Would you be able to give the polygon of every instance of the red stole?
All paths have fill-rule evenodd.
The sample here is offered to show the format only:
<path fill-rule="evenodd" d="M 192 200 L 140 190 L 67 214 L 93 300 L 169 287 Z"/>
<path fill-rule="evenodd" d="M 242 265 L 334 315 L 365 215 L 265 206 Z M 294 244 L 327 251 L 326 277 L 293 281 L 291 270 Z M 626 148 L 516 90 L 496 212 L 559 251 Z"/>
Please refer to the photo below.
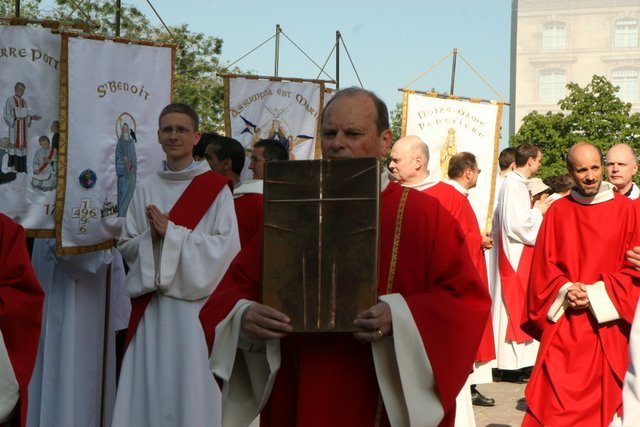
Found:
<path fill-rule="evenodd" d="M 231 181 L 224 179 L 218 174 L 212 171 L 208 171 L 193 178 L 191 182 L 183 192 L 174 205 L 169 213 L 170 220 L 175 224 L 189 229 L 193 231 L 202 218 L 207 212 L 219 193 L 225 185 L 232 185 Z M 132 298 L 132 309 L 125 342 L 125 350 L 135 334 L 138 325 L 142 317 L 147 306 L 156 292 L 150 292 L 138 297 Z"/>
<path fill-rule="evenodd" d="M 54 154 L 55 149 L 52 147 L 51 146 L 50 152 L 47 158 L 43 164 L 38 168 L 37 173 L 38 174 L 42 172 L 51 162 Z"/>
<path fill-rule="evenodd" d="M 14 104 L 15 130 L 14 141 L 16 149 L 22 149 L 26 147 L 26 135 L 27 121 L 28 117 L 18 117 L 16 113 L 18 109 L 22 109 L 25 108 L 25 102 L 23 98 L 19 98 L 14 95 L 12 97 Z"/>
<path fill-rule="evenodd" d="M 506 334 L 506 339 L 521 344 L 532 340 L 533 338 L 522 330 L 520 326 L 522 315 L 525 305 L 526 296 L 533 253 L 534 246 L 524 245 L 520 259 L 518 264 L 517 271 L 514 271 L 502 245 L 503 243 L 500 238 L 498 243 L 499 263 L 499 270 L 503 300 L 508 316 L 508 324 Z"/>

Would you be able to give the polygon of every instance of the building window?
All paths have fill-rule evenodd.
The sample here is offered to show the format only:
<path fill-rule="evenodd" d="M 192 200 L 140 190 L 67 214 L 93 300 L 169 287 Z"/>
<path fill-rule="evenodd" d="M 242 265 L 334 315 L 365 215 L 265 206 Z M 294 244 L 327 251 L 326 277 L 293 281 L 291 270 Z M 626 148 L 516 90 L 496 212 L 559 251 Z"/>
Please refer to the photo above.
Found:
<path fill-rule="evenodd" d="M 543 49 L 562 49 L 566 47 L 566 25 L 561 22 L 551 22 L 544 24 L 542 45 Z"/>
<path fill-rule="evenodd" d="M 566 72 L 562 70 L 549 70 L 541 73 L 539 77 L 539 99 L 540 103 L 549 104 L 557 104 L 558 101 L 566 96 Z"/>
<path fill-rule="evenodd" d="M 615 31 L 614 46 L 617 48 L 634 48 L 638 46 L 638 35 L 637 20 L 632 18 L 620 19 L 615 22 Z"/>
<path fill-rule="evenodd" d="M 640 98 L 640 89 L 639 70 L 636 68 L 622 68 L 614 70 L 613 69 L 611 82 L 620 88 L 617 94 L 620 99 L 626 102 L 637 102 Z"/>

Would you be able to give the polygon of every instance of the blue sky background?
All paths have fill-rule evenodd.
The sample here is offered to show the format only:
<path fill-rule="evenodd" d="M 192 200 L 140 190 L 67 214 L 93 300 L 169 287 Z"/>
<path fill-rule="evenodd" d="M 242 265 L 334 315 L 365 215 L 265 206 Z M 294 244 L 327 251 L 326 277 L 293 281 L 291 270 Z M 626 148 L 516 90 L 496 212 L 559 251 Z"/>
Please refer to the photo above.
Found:
<path fill-rule="evenodd" d="M 399 89 L 412 81 L 455 48 L 498 92 L 507 101 L 509 97 L 510 39 L 511 23 L 511 0 L 469 0 L 423 1 L 401 0 L 390 1 L 328 0 L 320 2 L 307 2 L 288 0 L 275 0 L 270 2 L 194 0 L 152 0 L 152 4 L 168 25 L 187 24 L 191 30 L 222 38 L 224 42 L 221 57 L 223 65 L 232 63 L 275 34 L 276 24 L 317 63 L 323 65 L 335 42 L 336 30 L 340 31 L 364 87 L 378 93 L 392 110 L 403 99 Z M 280 37 L 279 75 L 285 77 L 318 78 L 319 70 L 285 36 Z M 459 57 L 457 64 L 455 94 L 489 99 L 500 99 Z M 235 65 L 260 75 L 274 75 L 274 39 Z M 415 90 L 449 92 L 451 73 L 451 57 L 410 87 Z M 345 52 L 341 45 L 340 56 L 340 87 L 360 84 Z M 135 5 L 155 24 L 161 24 L 145 0 L 123 0 L 125 4 Z M 335 78 L 335 52 L 326 67 L 329 76 Z M 508 110 L 506 106 L 503 112 L 503 141 L 501 145 L 505 145 Z"/>

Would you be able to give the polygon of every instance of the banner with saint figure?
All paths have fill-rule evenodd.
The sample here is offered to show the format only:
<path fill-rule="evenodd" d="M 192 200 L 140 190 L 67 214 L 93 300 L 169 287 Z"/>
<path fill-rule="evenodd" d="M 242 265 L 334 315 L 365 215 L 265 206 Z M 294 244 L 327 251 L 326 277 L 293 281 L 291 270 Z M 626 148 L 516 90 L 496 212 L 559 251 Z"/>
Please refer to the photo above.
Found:
<path fill-rule="evenodd" d="M 320 158 L 319 146 L 315 144 L 319 139 L 319 125 L 322 108 L 329 98 L 325 91 L 325 81 L 286 81 L 280 78 L 262 79 L 246 76 L 223 76 L 225 83 L 226 134 L 241 142 L 248 154 L 259 139 L 271 138 L 280 141 L 288 151 L 290 160 L 307 160 Z M 248 162 L 246 160 L 243 178 L 250 178 L 246 173 Z"/>
<path fill-rule="evenodd" d="M 161 168 L 164 155 L 157 136 L 159 112 L 171 101 L 173 48 L 168 47 L 70 37 L 63 38 L 63 55 L 66 50 L 68 62 L 63 64 L 62 82 L 68 86 L 68 98 L 61 104 L 61 115 L 66 119 L 67 127 L 63 135 L 67 142 L 61 165 L 64 169 L 64 199 L 59 198 L 57 208 L 60 214 L 57 252 L 64 254 L 76 253 L 110 247 L 119 234 L 137 183 L 145 177 Z"/>
<path fill-rule="evenodd" d="M 28 236 L 53 237 L 55 228 L 54 215 L 58 161 L 60 67 L 60 36 L 42 28 L 2 25 L 0 29 L 0 96 L 3 108 L 3 120 L 0 127 L 0 210 L 27 229 Z"/>
<path fill-rule="evenodd" d="M 496 172 L 502 110 L 503 104 L 498 102 L 478 102 L 438 97 L 432 93 L 411 93 L 404 90 L 403 115 L 403 135 L 416 135 L 422 138 L 429 147 L 430 157 L 428 168 L 431 176 L 441 180 L 448 179 L 447 173 L 450 157 L 459 152 L 470 152 L 476 156 L 479 169 L 483 172 L 479 175 L 476 187 L 469 194 L 469 200 L 478 219 L 481 229 L 489 229 L 494 195 L 494 177 Z"/>

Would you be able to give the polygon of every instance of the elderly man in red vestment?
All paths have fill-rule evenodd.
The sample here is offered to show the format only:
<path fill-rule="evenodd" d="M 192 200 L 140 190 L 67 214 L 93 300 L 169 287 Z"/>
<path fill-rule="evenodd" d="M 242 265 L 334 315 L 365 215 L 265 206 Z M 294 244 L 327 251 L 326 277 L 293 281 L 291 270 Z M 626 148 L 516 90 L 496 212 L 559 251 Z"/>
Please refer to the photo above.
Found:
<path fill-rule="evenodd" d="M 606 426 L 621 413 L 622 399 L 621 387 L 628 363 L 628 336 L 638 299 L 640 281 L 638 274 L 625 259 L 625 252 L 640 242 L 640 225 L 635 207 L 629 199 L 613 191 L 613 185 L 602 181 L 602 156 L 598 148 L 583 141 L 571 147 L 567 159 L 567 166 L 576 184 L 570 196 L 556 201 L 547 212 L 535 246 L 528 292 L 526 317 L 523 328 L 541 343 L 535 366 L 525 393 L 528 407 L 522 426 Z"/>
<path fill-rule="evenodd" d="M 458 222 L 463 232 L 469 253 L 482 281 L 488 289 L 487 271 L 484 255 L 484 237 L 481 233 L 477 218 L 467 197 L 469 189 L 475 187 L 479 172 L 475 158 L 471 153 L 462 152 L 454 155 L 450 160 L 448 173 L 452 179 L 447 181 L 440 181 L 430 175 L 428 170 L 429 148 L 419 136 L 410 135 L 399 139 L 394 145 L 389 158 L 389 169 L 401 185 L 412 188 L 437 198 Z M 477 390 L 475 384 L 492 382 L 490 361 L 496 359 L 492 324 L 489 317 L 476 357 L 473 374 L 470 379 L 471 389 L 471 398 L 474 405 L 481 406 L 495 406 L 495 400 L 485 396 Z M 465 415 L 473 418 L 472 409 L 464 407 L 464 395 L 458 398 L 458 418 Z"/>
<path fill-rule="evenodd" d="M 241 251 L 200 315 L 208 340 L 213 341 L 211 364 L 214 372 L 223 382 L 223 424 L 227 427 L 247 425 L 261 410 L 261 425 L 275 427 L 304 426 L 453 426 L 455 398 L 469 375 L 489 311 L 490 301 L 487 290 L 466 253 L 464 238 L 455 220 L 434 198 L 387 181 L 382 181 L 378 291 L 380 302 L 358 315 L 353 324 L 363 330 L 354 334 L 293 334 L 287 315 L 258 302 L 260 293 L 260 238 L 254 239 Z M 327 105 L 322 118 L 322 149 L 324 158 L 381 157 L 388 151 L 391 140 L 386 105 L 371 92 L 351 87 L 337 93 Z"/>
<path fill-rule="evenodd" d="M 41 326 L 42 309 L 44 300 L 44 293 L 37 280 L 31 264 L 22 227 L 3 214 L 0 214 L 0 425 L 7 420 L 11 426 L 26 426 L 28 387 L 35 363 Z M 6 417 L 13 415 L 12 420 Z M 14 410 L 15 405 L 18 409 Z"/>

